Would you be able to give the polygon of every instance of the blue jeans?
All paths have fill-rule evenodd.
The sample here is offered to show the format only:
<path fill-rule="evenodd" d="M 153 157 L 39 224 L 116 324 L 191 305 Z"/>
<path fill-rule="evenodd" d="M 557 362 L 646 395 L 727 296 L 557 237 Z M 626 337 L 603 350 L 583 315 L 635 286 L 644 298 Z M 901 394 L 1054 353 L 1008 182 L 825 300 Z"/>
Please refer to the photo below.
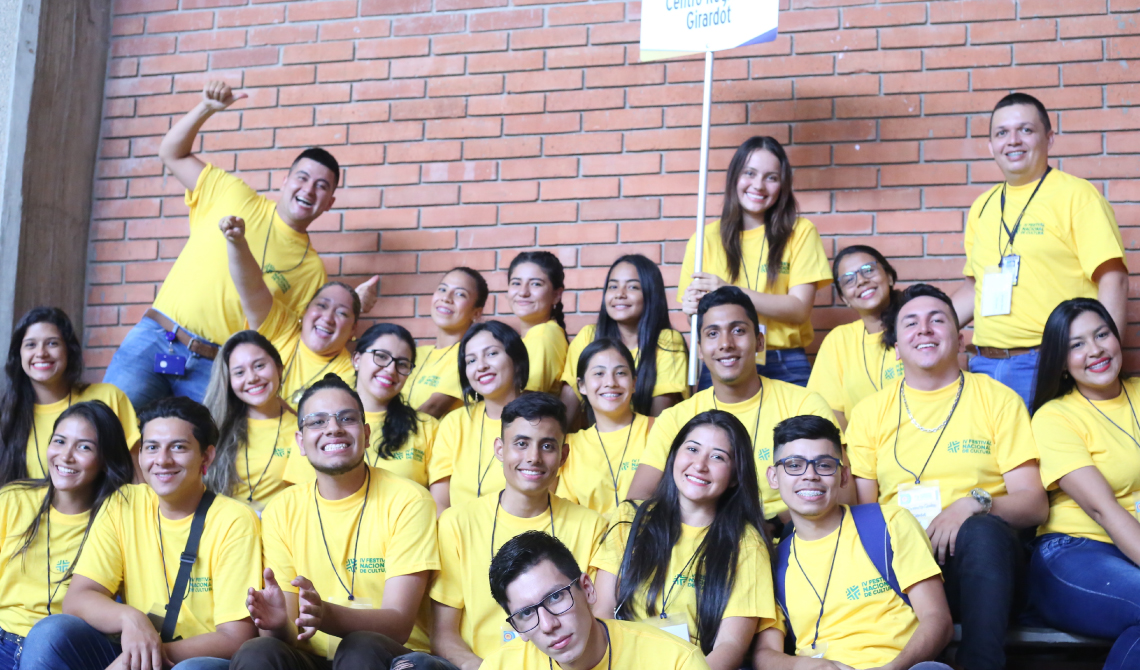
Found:
<path fill-rule="evenodd" d="M 801 386 L 806 387 L 811 371 L 811 366 L 803 348 L 780 350 L 768 350 L 766 354 L 766 364 L 756 366 L 758 374 L 771 379 L 775 379 Z M 712 384 L 711 375 L 707 367 L 702 364 L 697 387 L 698 391 L 709 388 Z"/>
<path fill-rule="evenodd" d="M 443 658 L 422 652 L 415 652 L 397 657 L 392 661 L 391 670 L 458 670 L 458 667 Z"/>
<path fill-rule="evenodd" d="M 1035 389 L 1039 350 L 1005 359 L 992 359 L 979 356 L 970 357 L 969 368 L 972 373 L 984 374 L 1000 382 L 1013 390 L 1021 397 L 1028 407 L 1032 407 L 1032 402 Z"/>
<path fill-rule="evenodd" d="M 1104 666 L 1104 670 L 1118 670 L 1140 667 L 1140 569 L 1113 544 L 1061 534 L 1047 534 L 1038 539 L 1030 563 L 1031 601 L 1037 614 L 1050 626 L 1076 634 L 1116 640 Z"/>
<path fill-rule="evenodd" d="M 0 638 L 0 670 L 18 670 L 20 667 L 22 652 L 22 644 L 10 638 L 6 633 L 3 638 Z"/>
<path fill-rule="evenodd" d="M 165 336 L 166 331 L 154 320 L 143 318 L 131 329 L 114 355 L 104 377 L 104 382 L 115 385 L 127 395 L 136 411 L 156 400 L 172 396 L 185 396 L 202 403 L 208 385 L 213 361 L 202 358 L 190 352 L 184 344 L 176 340 L 172 346 L 175 354 L 186 358 L 186 373 L 179 376 L 156 373 L 154 367 L 156 353 L 168 353 L 170 348 Z"/>
<path fill-rule="evenodd" d="M 121 646 L 80 618 L 64 614 L 55 614 L 42 619 L 34 626 L 25 640 L 20 668 L 27 670 L 105 670 L 122 652 Z M 172 670 L 228 670 L 230 662 L 227 658 L 199 657 L 180 662 Z"/>

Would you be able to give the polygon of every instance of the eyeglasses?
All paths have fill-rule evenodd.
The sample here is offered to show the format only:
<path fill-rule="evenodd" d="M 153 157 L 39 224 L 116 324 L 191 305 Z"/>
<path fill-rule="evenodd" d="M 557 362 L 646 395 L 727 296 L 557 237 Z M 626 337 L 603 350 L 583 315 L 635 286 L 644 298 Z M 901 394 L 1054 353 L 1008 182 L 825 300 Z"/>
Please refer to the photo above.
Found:
<path fill-rule="evenodd" d="M 322 430 L 328 425 L 329 421 L 335 419 L 339 426 L 354 426 L 360 424 L 362 419 L 361 414 L 358 410 L 350 409 L 344 409 L 334 414 L 330 414 L 325 412 L 318 412 L 305 415 L 300 422 L 302 428 L 309 430 Z"/>
<path fill-rule="evenodd" d="M 809 465 L 813 466 L 817 475 L 822 476 L 833 476 L 841 466 L 841 462 L 833 457 L 825 456 L 815 459 L 807 459 L 797 456 L 785 458 L 775 462 L 774 466 L 782 466 L 788 475 L 797 476 L 805 474 Z"/>
<path fill-rule="evenodd" d="M 552 615 L 556 616 L 564 614 L 572 608 L 574 604 L 571 588 L 579 581 L 575 579 L 570 584 L 547 595 L 540 603 L 520 609 L 505 619 L 517 633 L 526 633 L 537 627 L 539 623 L 539 616 L 538 611 L 540 607 Z"/>
<path fill-rule="evenodd" d="M 400 374 L 406 376 L 412 372 L 413 368 L 412 362 L 406 358 L 399 358 L 392 356 L 389 352 L 382 350 L 369 350 L 364 353 L 371 353 L 375 364 L 382 370 L 394 362 L 396 371 Z"/>
<path fill-rule="evenodd" d="M 862 275 L 863 278 L 870 279 L 877 270 L 879 266 L 878 262 L 873 262 L 862 265 L 854 271 L 845 273 L 839 277 L 840 286 L 846 288 L 853 286 L 856 282 L 856 274 Z"/>

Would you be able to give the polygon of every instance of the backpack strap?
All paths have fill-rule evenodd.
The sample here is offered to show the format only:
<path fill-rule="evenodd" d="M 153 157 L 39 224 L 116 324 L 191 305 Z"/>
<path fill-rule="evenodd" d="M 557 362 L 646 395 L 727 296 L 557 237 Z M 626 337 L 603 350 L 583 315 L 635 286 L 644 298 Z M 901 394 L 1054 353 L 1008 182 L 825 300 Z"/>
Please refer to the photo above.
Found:
<path fill-rule="evenodd" d="M 189 583 L 191 570 L 196 560 L 205 520 L 208 511 L 215 499 L 215 494 L 207 490 L 203 495 L 195 511 L 185 549 L 182 553 L 180 559 L 180 566 L 166 611 L 160 635 L 163 642 L 173 642 L 175 631 L 181 608 Z"/>
<path fill-rule="evenodd" d="M 894 554 L 891 542 L 891 536 L 881 506 L 875 502 L 849 507 L 864 550 L 881 576 L 898 596 L 909 606 L 911 606 L 910 598 L 903 591 L 893 570 L 893 560 Z"/>
<path fill-rule="evenodd" d="M 786 573 L 788 569 L 793 533 L 780 540 L 776 547 L 776 559 L 773 577 L 773 588 L 777 604 L 784 616 L 786 630 L 785 639 L 785 647 L 795 650 L 795 636 L 792 628 L 786 600 Z"/>

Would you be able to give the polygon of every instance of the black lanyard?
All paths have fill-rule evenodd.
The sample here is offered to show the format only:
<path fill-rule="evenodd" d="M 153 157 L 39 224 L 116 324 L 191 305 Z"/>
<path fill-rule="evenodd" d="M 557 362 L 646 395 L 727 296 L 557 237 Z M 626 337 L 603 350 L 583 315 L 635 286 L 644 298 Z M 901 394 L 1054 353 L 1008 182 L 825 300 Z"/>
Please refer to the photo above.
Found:
<path fill-rule="evenodd" d="M 668 601 L 671 596 L 673 589 L 678 584 L 678 577 L 684 582 L 685 576 L 693 562 L 697 557 L 700 548 L 698 548 L 693 554 L 684 566 L 681 571 L 673 580 L 667 593 L 663 595 L 662 602 L 662 606 L 660 616 L 663 619 L 667 618 L 667 605 Z"/>
<path fill-rule="evenodd" d="M 616 476 L 602 437 L 602 435 L 595 422 L 595 428 L 609 471 L 614 490 L 615 505 L 620 505 L 618 481 L 628 448 L 634 424 L 636 421 L 636 414 L 634 414 L 627 434 L 627 438 L 619 462 L 619 467 Z"/>
<path fill-rule="evenodd" d="M 1111 424 L 1130 439 L 1140 448 L 1140 441 L 1131 432 L 1127 431 L 1115 422 L 1089 399 L 1088 397 L 1081 394 L 1092 407 Z M 1121 387 L 1130 407 L 1134 425 L 1140 428 L 1140 420 L 1138 420 L 1133 404 L 1125 386 L 1121 382 Z"/>
<path fill-rule="evenodd" d="M 495 456 L 493 452 L 485 469 L 482 460 L 483 446 L 484 428 L 486 417 L 486 404 L 484 403 L 481 421 L 479 439 L 479 449 L 477 469 L 476 473 L 477 477 L 477 498 L 481 496 L 481 490 L 483 482 L 495 460 Z"/>
<path fill-rule="evenodd" d="M 285 270 L 267 269 L 265 264 L 269 241 L 273 231 L 274 226 L 271 220 L 263 248 L 263 252 L 260 265 L 260 268 L 263 274 L 279 273 L 282 274 L 293 271 L 300 267 L 306 257 L 311 245 L 311 240 L 306 233 L 306 246 L 303 254 L 299 262 L 291 268 Z"/>
<path fill-rule="evenodd" d="M 893 452 L 896 463 L 900 468 L 915 478 L 915 485 L 921 484 L 921 477 L 933 456 L 941 439 L 953 416 L 960 401 L 964 388 L 964 384 L 965 380 L 964 375 L 960 371 L 959 378 L 959 383 L 960 387 L 956 399 L 952 406 L 950 413 L 937 438 L 921 470 L 916 474 L 902 465 L 898 458 L 897 448 L 898 440 L 898 436 L 901 431 L 901 417 L 903 402 L 903 388 L 905 385 L 905 380 L 900 382 L 898 423 L 894 440 Z"/>
<path fill-rule="evenodd" d="M 493 524 L 490 547 L 492 560 L 494 559 L 495 551 L 494 542 L 497 529 L 497 522 L 498 512 L 501 506 L 502 490 L 498 495 L 494 517 Z M 552 507 L 552 499 L 548 492 L 548 509 L 550 520 L 551 535 L 557 539 L 554 524 L 554 519 Z"/>
<path fill-rule="evenodd" d="M 35 449 L 38 462 L 45 478 L 49 478 L 50 474 L 44 464 L 40 451 L 40 447 L 38 437 L 38 432 L 36 425 L 35 416 L 33 407 L 33 419 L 32 423 L 33 439 L 35 443 Z M 72 401 L 72 392 L 69 390 L 68 397 L 68 408 L 70 408 Z"/>
<path fill-rule="evenodd" d="M 883 384 L 883 375 L 885 368 L 885 359 L 887 352 L 886 347 L 883 348 L 882 359 L 880 365 L 879 382 L 877 385 L 870 373 L 865 345 L 868 332 L 865 326 L 863 335 L 862 348 L 864 367 L 868 378 L 876 392 L 880 390 Z"/>
<path fill-rule="evenodd" d="M 430 366 L 432 354 L 437 350 L 434 348 L 428 354 L 425 361 L 422 366 L 417 366 L 414 376 L 411 381 L 407 396 L 410 400 L 414 391 L 416 384 L 422 375 L 423 370 Z M 459 344 L 458 342 L 445 349 L 441 357 L 437 361 L 437 365 L 446 358 L 449 352 Z"/>
<path fill-rule="evenodd" d="M 342 587 L 348 594 L 348 600 L 353 602 L 355 577 L 359 570 L 359 566 L 357 562 L 360 534 L 363 523 L 363 517 L 367 505 L 370 486 L 371 473 L 369 468 L 365 464 L 366 478 L 366 486 L 360 512 L 358 519 L 352 564 L 352 573 L 349 586 L 345 586 L 339 575 L 335 561 L 333 561 L 326 537 L 319 506 L 317 486 L 314 482 L 314 502 L 316 509 L 323 543 L 335 576 Z"/>
<path fill-rule="evenodd" d="M 765 235 L 762 239 L 762 244 L 760 254 L 757 261 L 756 288 L 753 288 L 750 276 L 749 276 L 747 267 L 742 262 L 741 266 L 745 273 L 746 287 L 757 292 L 761 292 L 760 287 L 761 268 L 764 263 L 764 254 L 766 246 L 766 230 Z"/>
<path fill-rule="evenodd" d="M 301 397 L 306 389 L 325 372 L 325 371 L 337 357 L 335 354 L 326 363 L 315 375 L 293 392 L 290 397 L 290 401 L 295 397 L 294 404 L 299 403 Z M 302 341 L 300 333 L 281 380 L 281 388 L 278 393 L 283 391 L 286 380 L 290 374 L 297 357 Z"/>
<path fill-rule="evenodd" d="M 55 596 L 67 577 L 66 570 L 64 576 L 56 585 L 54 591 L 51 587 L 51 534 L 50 517 L 52 509 L 50 503 L 45 518 L 46 536 L 47 587 L 48 591 L 47 609 L 49 617 L 52 613 L 52 604 Z M 77 562 L 90 530 L 91 524 L 88 523 L 74 558 L 71 563 L 69 570 L 74 568 L 74 566 Z M 165 573 L 165 563 L 164 565 L 164 575 Z"/>
<path fill-rule="evenodd" d="M 815 628 L 815 632 L 811 646 L 814 651 L 819 633 L 820 623 L 824 614 L 825 603 L 837 556 L 838 549 L 840 545 L 843 527 L 843 522 L 846 510 L 844 507 L 840 507 L 841 511 L 840 523 L 835 547 L 826 583 L 822 598 L 798 559 L 795 540 L 796 536 L 794 532 L 791 539 L 792 545 L 792 553 L 798 567 L 819 601 L 820 605 L 820 609 Z"/>
<path fill-rule="evenodd" d="M 764 393 L 763 378 L 760 378 L 760 383 L 759 400 L 756 417 L 754 424 L 754 428 L 752 432 L 752 445 L 754 456 L 755 457 L 759 422 L 763 404 Z M 715 394 L 713 390 L 712 397 L 714 405 L 714 409 L 719 409 Z"/>
<path fill-rule="evenodd" d="M 1046 170 L 1034 189 L 1018 217 L 1011 232 L 1004 219 L 1004 213 L 1006 201 L 1006 190 L 1007 184 L 1003 183 L 1001 192 L 1000 203 L 1001 207 L 1000 216 L 1000 227 L 998 231 L 998 240 L 999 256 L 1004 259 L 1007 251 L 1012 251 L 1015 238 L 1019 230 L 1020 224 L 1022 219 L 1034 197 L 1038 191 L 1051 170 L 1051 166 L 1047 166 Z M 1001 236 L 1003 229 L 1008 237 L 1008 243 L 1003 246 L 1001 242 Z"/>
<path fill-rule="evenodd" d="M 614 653 L 613 650 L 611 637 L 607 626 L 604 621 L 597 619 L 595 620 L 602 625 L 605 632 L 607 644 L 607 652 L 608 656 L 607 665 L 608 670 L 612 670 L 612 662 Z M 553 660 L 548 656 L 548 660 L 550 669 L 553 670 Z"/>
<path fill-rule="evenodd" d="M 245 463 L 247 487 L 249 488 L 249 493 L 247 501 L 252 503 L 255 492 L 262 481 L 275 456 L 276 446 L 279 440 L 280 432 L 285 411 L 282 407 L 275 435 L 273 446 L 268 460 L 264 469 L 256 483 L 252 482 L 249 466 L 249 445 L 247 444 L 245 451 Z"/>

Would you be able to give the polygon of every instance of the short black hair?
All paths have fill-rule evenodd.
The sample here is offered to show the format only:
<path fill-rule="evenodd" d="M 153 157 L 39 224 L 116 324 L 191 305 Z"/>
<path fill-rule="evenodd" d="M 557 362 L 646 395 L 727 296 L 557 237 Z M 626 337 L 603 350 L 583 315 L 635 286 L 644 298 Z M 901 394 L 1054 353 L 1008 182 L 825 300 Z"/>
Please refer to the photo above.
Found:
<path fill-rule="evenodd" d="M 773 460 L 776 460 L 776 455 L 783 446 L 791 442 L 802 439 L 815 440 L 827 440 L 832 443 L 838 456 L 842 459 L 842 441 L 839 430 L 834 423 L 827 419 L 816 415 L 800 415 L 783 420 L 775 426 L 773 434 Z"/>
<path fill-rule="evenodd" d="M 1019 92 L 1013 92 L 1003 97 L 995 106 L 991 114 L 990 127 L 992 133 L 992 122 L 993 114 L 1002 108 L 1019 105 L 1026 105 L 1035 107 L 1038 113 L 1045 130 L 1047 133 L 1052 131 L 1051 122 L 1046 108 L 1040 100 L 1030 94 Z"/>
<path fill-rule="evenodd" d="M 290 167 L 290 172 L 302 159 L 309 159 L 314 161 L 330 170 L 334 176 L 334 180 L 333 187 L 338 186 L 340 179 L 340 165 L 333 155 L 326 150 L 320 147 L 311 147 L 301 152 L 294 160 Z"/>
<path fill-rule="evenodd" d="M 209 446 L 217 444 L 219 437 L 219 431 L 208 409 L 203 405 L 189 398 L 183 397 L 166 397 L 153 402 L 142 408 L 138 414 L 140 434 L 144 433 L 146 424 L 154 420 L 168 418 L 176 418 L 191 424 L 193 435 L 203 452 Z"/>
<path fill-rule="evenodd" d="M 931 284 L 919 283 L 911 286 L 904 290 L 896 301 L 892 301 L 884 311 L 881 318 L 883 326 L 882 342 L 884 347 L 889 348 L 896 346 L 897 342 L 897 321 L 902 310 L 908 302 L 920 297 L 933 297 L 939 299 L 947 305 L 957 331 L 961 328 L 958 317 L 952 301 L 946 293 Z"/>
<path fill-rule="evenodd" d="M 557 538 L 540 531 L 532 530 L 523 533 L 507 541 L 493 557 L 489 570 L 490 589 L 493 597 L 508 615 L 512 614 L 507 601 L 506 589 L 522 574 L 545 560 L 551 561 L 567 580 L 576 580 L 583 574 L 570 550 Z"/>
<path fill-rule="evenodd" d="M 732 285 L 726 285 L 704 295 L 698 303 L 697 333 L 699 339 L 703 324 L 704 314 L 710 309 L 724 305 L 737 305 L 741 307 L 754 325 L 755 332 L 759 335 L 760 329 L 758 315 L 754 304 L 740 288 Z"/>
<path fill-rule="evenodd" d="M 568 427 L 565 406 L 559 399 L 548 393 L 530 391 L 523 393 L 504 407 L 501 416 L 501 426 L 504 436 L 507 427 L 516 420 L 521 418 L 529 422 L 535 422 L 545 418 L 551 418 L 556 420 L 565 438 Z"/>
<path fill-rule="evenodd" d="M 516 330 L 506 323 L 494 320 L 472 324 L 465 333 L 459 344 L 457 360 L 459 381 L 465 403 L 476 403 L 479 397 L 467 376 L 466 369 L 467 346 L 471 339 L 483 331 L 489 332 L 502 345 L 505 352 L 512 361 L 515 390 L 520 393 L 524 390 L 529 378 L 529 355 L 525 344 Z"/>
<path fill-rule="evenodd" d="M 314 393 L 322 390 L 335 389 L 343 391 L 347 393 L 353 398 L 363 415 L 364 409 L 363 404 L 358 392 L 348 384 L 335 373 L 329 372 L 321 379 L 310 386 L 305 390 L 300 399 L 297 406 L 297 419 L 299 429 L 304 416 L 303 407 Z"/>

